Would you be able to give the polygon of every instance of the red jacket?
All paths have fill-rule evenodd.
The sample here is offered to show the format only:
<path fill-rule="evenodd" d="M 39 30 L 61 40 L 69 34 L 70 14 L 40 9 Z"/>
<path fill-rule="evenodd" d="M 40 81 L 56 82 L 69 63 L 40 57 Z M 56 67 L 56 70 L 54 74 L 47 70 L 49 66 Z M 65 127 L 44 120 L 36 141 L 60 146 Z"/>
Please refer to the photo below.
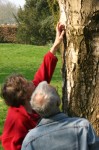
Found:
<path fill-rule="evenodd" d="M 25 136 L 28 132 L 28 131 L 36 126 L 40 118 L 40 117 L 34 110 L 32 114 L 28 114 L 24 107 L 22 106 L 21 106 L 17 108 L 15 107 L 9 107 L 6 119 L 4 126 L 3 134 L 2 135 L 1 139 L 4 150 L 20 150 L 21 148 L 22 142 Z M 57 58 L 50 52 L 48 52 L 45 56 L 43 61 L 40 67 L 36 73 L 34 77 L 33 83 L 34 83 L 36 87 L 40 82 L 45 80 L 49 83 L 53 74 L 57 61 Z"/>

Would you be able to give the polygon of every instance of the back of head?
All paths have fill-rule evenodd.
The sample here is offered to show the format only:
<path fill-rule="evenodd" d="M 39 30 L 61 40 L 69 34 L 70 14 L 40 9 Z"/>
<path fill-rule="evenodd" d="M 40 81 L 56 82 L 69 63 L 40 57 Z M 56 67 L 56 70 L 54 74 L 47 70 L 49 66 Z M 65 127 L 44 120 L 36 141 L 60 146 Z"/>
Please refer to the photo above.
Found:
<path fill-rule="evenodd" d="M 33 93 L 31 99 L 31 105 L 33 109 L 43 117 L 48 117 L 58 113 L 60 111 L 59 108 L 60 102 L 60 98 L 55 88 L 47 83 L 48 82 L 44 81 L 40 83 Z"/>
<path fill-rule="evenodd" d="M 5 102 L 8 106 L 12 106 L 17 107 L 21 105 L 24 105 L 25 101 L 25 100 L 27 97 L 26 92 L 27 94 L 26 87 L 27 81 L 22 75 L 18 74 L 14 74 L 10 76 L 9 76 L 6 80 L 1 89 L 1 94 L 2 98 L 6 101 Z"/>

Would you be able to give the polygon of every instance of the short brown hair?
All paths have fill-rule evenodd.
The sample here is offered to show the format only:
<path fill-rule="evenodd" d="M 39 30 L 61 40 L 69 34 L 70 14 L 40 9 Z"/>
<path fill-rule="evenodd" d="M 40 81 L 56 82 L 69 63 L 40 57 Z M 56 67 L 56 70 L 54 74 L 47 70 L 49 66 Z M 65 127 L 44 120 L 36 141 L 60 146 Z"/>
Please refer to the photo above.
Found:
<path fill-rule="evenodd" d="M 28 83 L 27 79 L 25 79 L 22 75 L 18 74 L 14 74 L 10 76 L 6 79 L 6 80 L 2 87 L 1 88 L 1 95 L 7 105 L 10 106 L 19 107 L 20 105 L 24 105 L 25 103 L 26 98 L 27 100 L 27 88 L 26 88 Z"/>

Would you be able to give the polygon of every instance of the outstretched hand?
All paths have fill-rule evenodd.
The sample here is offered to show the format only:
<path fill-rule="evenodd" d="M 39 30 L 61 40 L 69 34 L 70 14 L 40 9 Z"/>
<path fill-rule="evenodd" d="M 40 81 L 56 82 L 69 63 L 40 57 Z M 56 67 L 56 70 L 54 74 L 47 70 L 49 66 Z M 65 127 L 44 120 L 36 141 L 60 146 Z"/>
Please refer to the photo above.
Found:
<path fill-rule="evenodd" d="M 60 45 L 61 41 L 62 43 L 64 33 L 65 31 L 65 26 L 59 22 L 58 24 L 57 22 L 56 31 L 56 36 L 55 43 L 56 45 Z"/>
<path fill-rule="evenodd" d="M 58 21 L 56 28 L 56 37 L 53 45 L 50 51 L 54 54 L 55 54 L 59 47 L 59 46 L 61 43 L 63 39 L 63 36 L 65 32 L 65 25 L 59 22 Z"/>

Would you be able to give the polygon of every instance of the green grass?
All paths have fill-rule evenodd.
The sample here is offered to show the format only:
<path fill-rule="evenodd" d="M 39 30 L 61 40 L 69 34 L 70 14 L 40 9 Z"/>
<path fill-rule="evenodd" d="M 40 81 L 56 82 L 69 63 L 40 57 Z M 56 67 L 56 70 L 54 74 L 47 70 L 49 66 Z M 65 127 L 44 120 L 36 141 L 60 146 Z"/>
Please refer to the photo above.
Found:
<path fill-rule="evenodd" d="M 32 80 L 34 75 L 41 63 L 44 55 L 45 55 L 50 48 L 47 46 L 36 46 L 30 45 L 12 44 L 0 44 L 0 86 L 4 81 L 7 76 L 13 73 L 20 73 L 24 75 L 27 79 Z M 58 63 L 55 70 L 51 83 L 53 85 L 56 87 L 61 97 L 62 93 L 61 95 L 62 90 L 61 89 L 62 85 L 61 72 L 61 58 L 59 53 L 57 53 L 58 61 Z M 3 126 L 6 115 L 7 108 L 5 104 L 1 101 L 1 97 L 0 100 L 0 135 L 2 132 Z M 0 150 L 2 150 L 1 145 L 0 146 Z"/>

